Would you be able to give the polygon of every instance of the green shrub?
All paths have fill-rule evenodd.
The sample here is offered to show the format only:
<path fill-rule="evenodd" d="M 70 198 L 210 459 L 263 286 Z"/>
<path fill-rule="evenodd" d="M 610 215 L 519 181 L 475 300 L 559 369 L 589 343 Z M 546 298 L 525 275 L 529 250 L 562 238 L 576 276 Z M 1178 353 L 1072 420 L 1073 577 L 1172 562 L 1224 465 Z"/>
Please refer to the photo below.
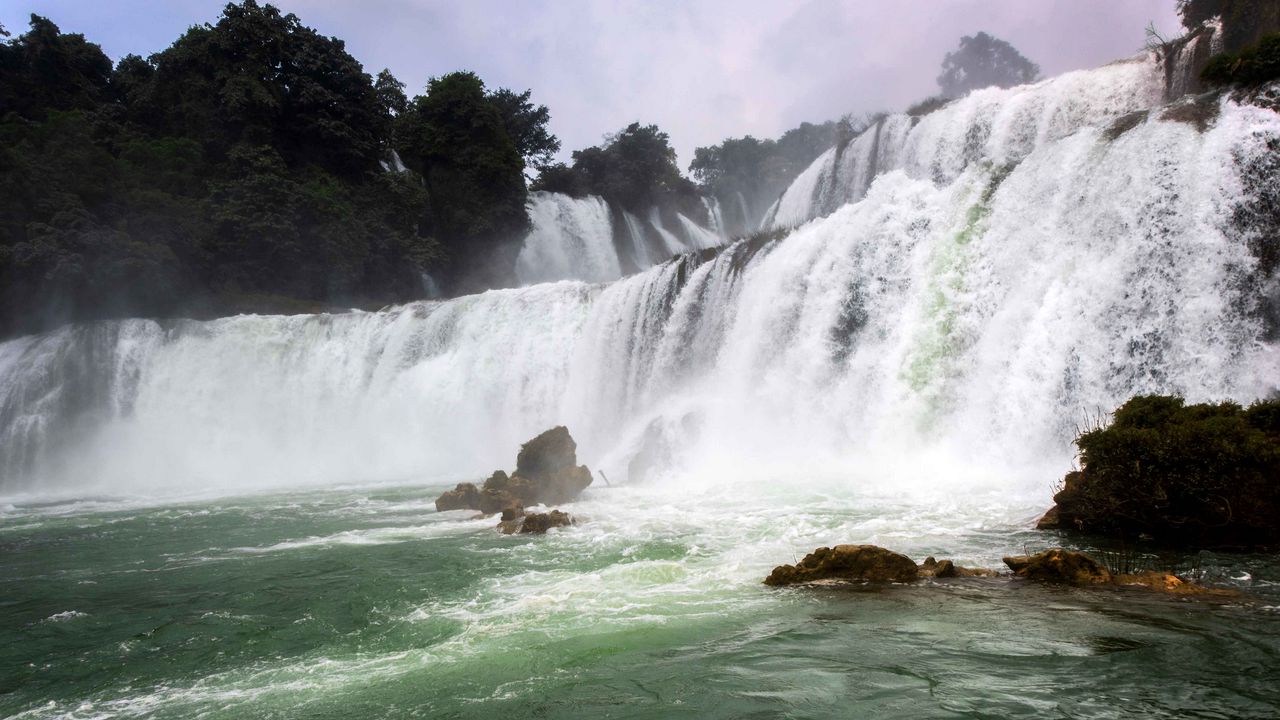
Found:
<path fill-rule="evenodd" d="M 1148 535 L 1167 542 L 1188 545 L 1255 545 L 1280 541 L 1280 400 L 1263 401 L 1244 409 L 1234 403 L 1186 405 L 1180 397 L 1137 396 L 1116 410 L 1110 425 L 1085 431 L 1077 439 L 1082 469 L 1067 476 L 1063 490 L 1055 496 L 1063 525 L 1107 534 Z"/>

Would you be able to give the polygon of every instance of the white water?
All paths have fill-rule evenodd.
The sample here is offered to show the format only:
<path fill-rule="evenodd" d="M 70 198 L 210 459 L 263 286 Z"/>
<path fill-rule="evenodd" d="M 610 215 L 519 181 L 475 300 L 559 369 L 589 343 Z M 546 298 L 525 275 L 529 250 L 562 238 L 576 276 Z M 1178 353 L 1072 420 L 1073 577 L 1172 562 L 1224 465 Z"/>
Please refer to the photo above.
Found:
<path fill-rule="evenodd" d="M 832 483 L 937 496 L 995 488 L 1048 500 L 1049 485 L 1069 467 L 1075 424 L 1139 392 L 1179 392 L 1194 401 L 1230 398 L 1245 402 L 1277 391 L 1280 362 L 1254 311 L 1262 290 L 1247 243 L 1251 230 L 1233 225 L 1233 211 L 1255 192 L 1240 176 L 1280 135 L 1280 119 L 1274 111 L 1224 101 L 1217 122 L 1204 134 L 1188 123 L 1161 120 L 1158 112 L 1112 141 L 1102 128 L 1131 104 L 1147 66 L 1125 62 L 1066 83 L 1114 99 L 1116 111 L 1093 110 L 1078 96 L 1052 99 L 1045 87 L 976 94 L 912 128 L 902 169 L 879 173 L 861 198 L 759 250 L 741 242 L 703 263 L 689 255 L 607 285 L 559 282 L 371 313 L 284 317 L 250 316 L 171 325 L 135 320 L 74 328 L 0 344 L 0 475 L 4 494 L 160 493 L 295 484 L 462 479 L 509 465 L 517 444 L 555 423 L 569 425 L 585 462 L 624 483 L 634 456 L 653 457 L 670 482 Z M 958 113 L 985 129 L 977 145 L 942 119 Z"/>
<path fill-rule="evenodd" d="M 525 239 L 523 248 L 517 259 L 517 276 L 522 285 L 572 278 L 593 282 L 613 280 L 622 276 L 621 264 L 613 240 L 611 210 L 603 199 L 593 196 L 576 199 L 563 194 L 539 192 L 532 195 L 528 207 L 532 229 Z"/>
<path fill-rule="evenodd" d="M 858 136 L 843 149 L 832 148 L 814 161 L 787 189 L 764 223 L 767 228 L 787 228 L 830 213 L 845 203 L 860 199 L 876 176 L 897 169 L 913 177 L 941 183 L 953 182 L 965 169 L 976 164 L 1008 165 L 1019 161 L 1037 149 L 1087 127 L 1103 127 L 1121 116 L 1161 104 L 1165 93 L 1165 67 L 1153 53 L 1092 70 L 1067 73 L 1035 84 L 1007 89 L 993 87 L 977 91 L 921 118 L 892 114 Z"/>
<path fill-rule="evenodd" d="M 576 198 L 557 193 L 536 192 L 531 194 L 528 207 L 532 228 L 524 240 L 516 265 L 517 280 L 523 285 L 570 279 L 591 282 L 604 282 L 622 278 L 628 265 L 623 255 L 629 255 L 630 267 L 643 270 L 673 255 L 720 245 L 727 239 L 722 231 L 723 224 L 717 201 L 703 199 L 710 227 L 704 227 L 683 214 L 675 213 L 675 228 L 667 227 L 658 208 L 654 207 L 647 215 L 647 225 L 626 211 L 616 211 L 602 198 L 595 196 Z M 615 238 L 614 212 L 622 212 L 626 238 Z M 651 230 L 661 245 L 655 249 L 649 239 Z"/>

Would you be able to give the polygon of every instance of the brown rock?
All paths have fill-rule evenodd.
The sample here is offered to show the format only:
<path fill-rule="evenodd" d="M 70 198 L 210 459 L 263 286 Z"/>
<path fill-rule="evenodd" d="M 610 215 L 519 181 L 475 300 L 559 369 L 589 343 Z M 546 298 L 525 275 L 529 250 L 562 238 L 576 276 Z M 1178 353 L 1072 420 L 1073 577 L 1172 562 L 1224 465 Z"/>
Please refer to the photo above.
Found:
<path fill-rule="evenodd" d="M 1042 530 L 1062 528 L 1059 508 L 1056 504 L 1048 510 L 1040 519 L 1037 523 L 1036 528 Z"/>
<path fill-rule="evenodd" d="M 535 480 L 546 481 L 576 466 L 576 444 L 565 426 L 558 426 L 540 434 L 522 445 L 517 457 L 516 474 Z"/>
<path fill-rule="evenodd" d="M 915 562 L 905 556 L 874 545 L 839 545 L 833 548 L 822 547 L 809 554 L 795 566 L 787 565 L 776 567 L 764 582 L 768 585 L 777 586 L 831 579 L 859 580 L 873 582 L 911 582 L 918 578 L 919 572 Z"/>
<path fill-rule="evenodd" d="M 441 495 L 436 502 L 437 510 L 470 508 L 489 514 L 501 512 L 505 509 L 543 504 L 558 504 L 574 500 L 592 481 L 592 475 L 588 467 L 576 465 L 576 444 L 564 426 L 558 426 L 539 435 L 522 446 L 517 458 L 517 470 L 509 476 L 502 470 L 494 472 L 479 489 L 472 483 L 461 483 L 456 488 Z"/>
<path fill-rule="evenodd" d="M 1046 582 L 1073 585 L 1078 586 L 1112 583 L 1112 576 L 1109 570 L 1088 555 L 1080 552 L 1054 548 L 1034 555 L 1004 557 L 1004 562 L 1016 575 Z"/>
<path fill-rule="evenodd" d="M 519 532 L 522 526 L 525 515 L 523 508 L 509 508 L 502 511 L 501 519 L 497 527 L 504 534 L 513 534 Z"/>
<path fill-rule="evenodd" d="M 958 576 L 958 569 L 951 560 L 947 560 L 937 561 L 934 557 L 929 557 L 920 565 L 919 572 L 922 577 L 949 578 Z"/>
<path fill-rule="evenodd" d="M 479 491 L 473 483 L 459 483 L 454 490 L 444 492 L 435 502 L 437 511 L 444 511 L 462 509 L 479 509 Z"/>
<path fill-rule="evenodd" d="M 498 528 L 503 534 L 545 534 L 550 528 L 570 526 L 575 523 L 571 515 L 558 510 L 553 510 L 547 513 L 516 514 L 512 512 L 510 517 L 504 512 L 503 521 L 499 523 Z"/>
<path fill-rule="evenodd" d="M 558 504 L 572 501 L 592 483 L 592 474 L 586 466 L 578 466 L 565 469 L 547 481 L 538 494 L 538 501 L 547 504 Z"/>
<path fill-rule="evenodd" d="M 997 575 L 996 571 L 985 568 L 972 568 L 956 565 L 950 560 L 943 560 L 939 561 L 929 556 L 920 567 L 920 577 L 944 578 L 967 577 L 993 577 Z"/>

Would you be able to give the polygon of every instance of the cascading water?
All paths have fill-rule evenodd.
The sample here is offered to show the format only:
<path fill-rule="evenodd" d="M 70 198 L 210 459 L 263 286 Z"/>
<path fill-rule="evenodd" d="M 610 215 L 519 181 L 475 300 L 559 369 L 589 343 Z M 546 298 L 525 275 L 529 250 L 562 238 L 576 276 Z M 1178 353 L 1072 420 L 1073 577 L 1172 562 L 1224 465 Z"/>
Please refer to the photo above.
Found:
<path fill-rule="evenodd" d="M 1003 165 L 1016 163 L 1036 149 L 1085 128 L 1105 126 L 1120 117 L 1161 104 L 1165 96 L 1166 79 L 1164 64 L 1151 52 L 1138 57 L 1093 70 L 1068 73 L 1031 85 L 1007 89 L 993 88 L 978 90 L 920 118 L 899 114 L 878 121 L 845 146 L 830 149 L 814 161 L 784 193 L 765 220 L 765 228 L 787 228 L 830 213 L 843 204 L 860 199 L 876 176 L 899 168 L 912 177 L 926 178 L 938 183 L 948 183 L 976 162 Z"/>
<path fill-rule="evenodd" d="M 709 479 L 745 473 L 792 478 L 836 468 L 861 482 L 987 482 L 1037 491 L 1069 465 L 1071 431 L 1084 418 L 1139 392 L 1179 392 L 1194 400 L 1259 398 L 1276 391 L 1280 359 L 1257 310 L 1270 287 L 1249 247 L 1256 234 L 1236 211 L 1263 189 L 1244 172 L 1280 140 L 1280 117 L 1271 110 L 1222 98 L 1213 125 L 1204 130 L 1156 111 L 1118 135 L 1104 126 L 1153 91 L 1148 65 L 1130 62 L 1022 90 L 981 92 L 915 125 L 898 155 L 906 169 L 879 173 L 860 200 L 769 244 L 742 241 L 714 255 L 690 254 L 608 285 L 555 283 L 369 313 L 159 323 L 137 319 L 68 329 L 0 344 L 0 460 L 5 494 L 155 490 L 474 476 L 504 465 L 513 446 L 553 423 L 569 424 L 587 461 L 621 480 L 637 456 L 680 458 L 664 470 Z M 600 202 L 547 197 L 539 201 L 605 225 Z M 1102 87 L 1082 100 L 1061 88 Z"/>
<path fill-rule="evenodd" d="M 590 196 L 579 199 L 556 193 L 539 192 L 532 194 L 528 207 L 532 229 L 526 237 L 516 265 L 517 278 L 523 285 L 571 278 L 594 282 L 613 280 L 622 276 L 621 264 L 612 239 L 611 211 L 607 203 L 599 197 Z"/>
<path fill-rule="evenodd" d="M 709 226 L 704 227 L 682 213 L 675 213 L 674 229 L 668 228 L 659 209 L 655 206 L 648 214 L 647 227 L 631 213 L 614 209 L 602 198 L 595 196 L 575 198 L 560 193 L 536 192 L 531 194 L 528 208 L 532 229 L 524 239 L 516 264 L 517 279 L 523 285 L 569 279 L 591 282 L 606 282 L 622 277 L 628 264 L 623 255 L 629 255 L 630 263 L 642 270 L 672 255 L 716 246 L 725 242 L 718 204 L 711 200 L 703 199 Z M 628 235 L 624 238 L 615 238 L 614 212 L 621 212 L 623 216 L 621 227 Z M 649 239 L 650 229 L 661 248 L 655 252 Z"/>

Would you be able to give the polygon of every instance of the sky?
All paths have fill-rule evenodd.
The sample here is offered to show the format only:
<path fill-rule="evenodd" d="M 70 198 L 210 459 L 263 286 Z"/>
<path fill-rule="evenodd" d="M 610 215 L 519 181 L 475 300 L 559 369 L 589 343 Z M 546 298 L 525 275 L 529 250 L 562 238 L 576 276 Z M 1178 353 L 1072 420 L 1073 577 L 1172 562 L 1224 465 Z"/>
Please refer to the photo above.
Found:
<path fill-rule="evenodd" d="M 1010 42 L 1049 76 L 1134 55 L 1144 44 L 1149 22 L 1166 36 L 1179 34 L 1174 0 L 699 0 L 359 0 L 275 0 L 275 4 L 326 35 L 338 36 L 371 75 L 386 67 L 416 95 L 430 77 L 461 69 L 476 71 L 491 88 L 532 89 L 534 101 L 551 109 L 551 130 L 562 139 L 564 157 L 635 121 L 657 124 L 669 134 L 685 168 L 695 148 L 733 136 L 775 137 L 798 123 L 902 109 L 934 93 L 941 60 L 963 37 L 982 30 Z M 215 21 L 225 2 L 211 0 L 0 0 L 0 22 L 14 35 L 25 29 L 30 12 L 47 16 L 67 32 L 81 32 L 115 60 L 129 53 L 147 55 L 164 49 L 190 25 Z"/>

